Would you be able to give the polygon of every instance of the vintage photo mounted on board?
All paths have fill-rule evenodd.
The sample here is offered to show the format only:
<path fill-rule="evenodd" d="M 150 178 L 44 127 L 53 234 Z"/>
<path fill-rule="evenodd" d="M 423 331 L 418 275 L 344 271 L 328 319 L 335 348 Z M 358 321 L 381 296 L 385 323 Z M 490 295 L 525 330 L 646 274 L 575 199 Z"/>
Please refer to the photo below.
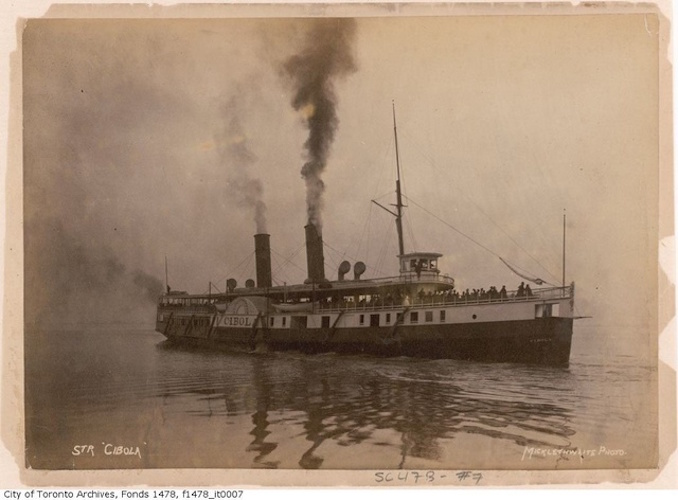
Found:
<path fill-rule="evenodd" d="M 266 6 L 184 6 L 176 9 L 90 6 L 88 10 L 64 9 L 26 20 L 20 30 L 21 168 L 9 169 L 8 182 L 16 180 L 24 196 L 7 200 L 22 212 L 23 306 L 23 433 L 19 453 L 23 482 L 78 485 L 76 471 L 101 484 L 122 484 L 141 468 L 144 484 L 300 484 L 296 472 L 312 470 L 317 485 L 413 486 L 456 486 L 557 482 L 653 480 L 675 446 L 675 434 L 660 439 L 661 406 L 660 381 L 676 378 L 658 356 L 659 335 L 672 317 L 672 281 L 657 264 L 660 240 L 672 237 L 668 47 L 668 21 L 656 5 L 488 5 Z M 172 477 L 157 469 L 178 469 Z"/>

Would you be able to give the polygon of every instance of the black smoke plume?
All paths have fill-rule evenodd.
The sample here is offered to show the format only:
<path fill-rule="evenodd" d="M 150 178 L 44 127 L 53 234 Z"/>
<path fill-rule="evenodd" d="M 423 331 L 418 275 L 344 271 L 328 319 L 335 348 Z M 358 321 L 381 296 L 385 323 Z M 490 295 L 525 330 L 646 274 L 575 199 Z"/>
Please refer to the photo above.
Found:
<path fill-rule="evenodd" d="M 324 191 L 324 184 L 321 177 L 326 166 L 330 148 L 339 122 L 336 109 L 337 101 L 334 85 L 336 79 L 353 73 L 357 68 L 353 55 L 352 45 L 356 29 L 355 19 L 320 19 L 315 21 L 308 32 L 301 52 L 289 58 L 284 65 L 285 74 L 290 78 L 294 89 L 292 105 L 295 110 L 302 112 L 309 132 L 305 145 L 307 160 L 301 171 L 307 187 L 307 204 L 308 222 L 321 230 L 322 195 Z"/>

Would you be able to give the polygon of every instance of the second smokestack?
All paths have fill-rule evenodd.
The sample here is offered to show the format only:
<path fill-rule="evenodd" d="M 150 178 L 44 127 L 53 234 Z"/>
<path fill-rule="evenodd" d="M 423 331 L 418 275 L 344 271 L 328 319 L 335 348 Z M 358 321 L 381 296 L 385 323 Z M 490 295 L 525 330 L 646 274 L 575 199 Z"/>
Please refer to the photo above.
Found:
<path fill-rule="evenodd" d="M 272 286 L 271 258 L 270 243 L 270 234 L 254 234 L 255 246 L 256 276 L 257 282 L 257 287 L 262 288 L 268 288 Z"/>
<path fill-rule="evenodd" d="M 325 281 L 324 268 L 324 258 L 322 236 L 314 224 L 309 224 L 305 226 L 308 277 L 307 282 L 312 283 L 320 283 Z"/>

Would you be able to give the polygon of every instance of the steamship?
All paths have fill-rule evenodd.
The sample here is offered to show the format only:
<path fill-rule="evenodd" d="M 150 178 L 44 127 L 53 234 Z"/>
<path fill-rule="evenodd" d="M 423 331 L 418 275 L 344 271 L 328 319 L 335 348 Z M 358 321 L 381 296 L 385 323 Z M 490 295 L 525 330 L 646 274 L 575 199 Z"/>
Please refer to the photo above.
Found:
<path fill-rule="evenodd" d="M 294 350 L 313 353 L 323 352 L 358 353 L 386 356 L 409 356 L 431 358 L 445 358 L 567 366 L 569 362 L 574 316 L 574 285 L 527 288 L 476 293 L 457 293 L 454 280 L 437 267 L 442 254 L 435 252 L 404 252 L 402 223 L 403 208 L 398 157 L 397 133 L 394 116 L 397 174 L 395 211 L 381 206 L 395 217 L 399 247 L 399 273 L 395 276 L 373 279 L 362 278 L 367 266 L 362 262 L 341 262 L 335 281 L 325 278 L 322 232 L 312 222 L 305 226 L 305 235 L 308 278 L 302 284 L 274 286 L 272 280 L 270 234 L 256 234 L 254 238 L 256 281 L 248 280 L 242 288 L 232 279 L 227 280 L 227 290 L 222 293 L 194 294 L 167 290 L 160 298 L 157 310 L 156 330 L 172 341 L 250 350 Z"/>

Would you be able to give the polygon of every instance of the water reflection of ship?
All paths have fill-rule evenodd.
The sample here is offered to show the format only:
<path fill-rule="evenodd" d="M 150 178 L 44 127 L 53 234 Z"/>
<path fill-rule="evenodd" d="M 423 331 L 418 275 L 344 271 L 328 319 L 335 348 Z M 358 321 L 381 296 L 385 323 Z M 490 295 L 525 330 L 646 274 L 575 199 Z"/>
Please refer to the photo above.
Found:
<path fill-rule="evenodd" d="M 264 459 L 278 447 L 278 443 L 266 442 L 266 438 L 272 433 L 268 429 L 270 423 L 268 419 L 268 414 L 271 403 L 270 391 L 265 389 L 270 385 L 270 380 L 266 371 L 263 366 L 264 360 L 258 357 L 252 360 L 253 368 L 253 380 L 256 393 L 256 410 L 252 415 L 252 422 L 254 426 L 250 434 L 255 437 L 245 451 L 252 452 L 258 452 L 258 455 L 253 458 L 253 465 L 266 468 L 275 468 L 279 465 L 279 461 L 267 461 Z"/>
<path fill-rule="evenodd" d="M 245 450 L 255 454 L 249 467 L 276 468 L 288 457 L 274 458 L 276 450 L 281 451 L 281 427 L 303 429 L 302 435 L 309 444 L 294 463 L 305 469 L 318 469 L 334 458 L 329 448 L 323 455 L 323 445 L 351 447 L 367 444 L 380 449 L 397 448 L 390 457 L 400 456 L 399 462 L 375 463 L 375 467 L 381 466 L 407 468 L 412 459 L 444 465 L 446 442 L 466 434 L 512 442 L 516 446 L 565 447 L 574 433 L 570 425 L 573 409 L 564 401 L 562 405 L 491 392 L 469 391 L 465 377 L 455 386 L 455 379 L 435 373 L 435 365 L 400 360 L 385 364 L 357 358 L 337 360 L 328 357 L 316 358 L 259 355 L 241 357 L 248 360 L 250 386 L 247 392 L 229 377 L 223 377 L 204 416 L 251 415 L 252 428 L 249 434 L 254 437 Z M 566 392 L 567 371 L 545 368 L 541 370 L 537 370 L 524 378 L 539 377 L 546 383 L 561 383 L 561 391 Z M 459 362 L 454 370 L 487 370 L 487 365 Z M 355 464 L 345 463 L 342 468 L 353 468 Z"/>

